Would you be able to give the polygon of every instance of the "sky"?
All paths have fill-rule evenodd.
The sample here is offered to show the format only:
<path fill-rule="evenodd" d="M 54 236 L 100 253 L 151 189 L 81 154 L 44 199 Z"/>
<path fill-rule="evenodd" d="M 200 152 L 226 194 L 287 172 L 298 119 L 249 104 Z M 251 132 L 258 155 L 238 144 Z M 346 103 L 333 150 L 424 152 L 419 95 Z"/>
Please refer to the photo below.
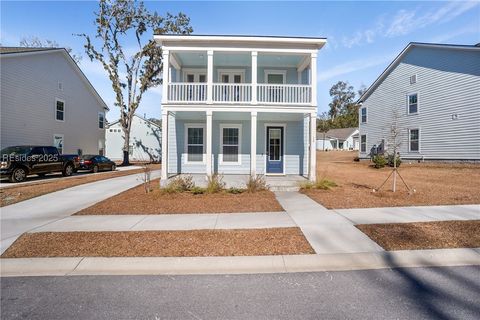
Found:
<path fill-rule="evenodd" d="M 234 34 L 327 37 L 327 45 L 318 52 L 318 113 L 326 112 L 330 101 L 329 90 L 338 80 L 347 81 L 357 90 L 362 86 L 368 87 L 410 41 L 462 44 L 472 45 L 480 42 L 480 0 L 470 1 L 312 1 L 305 2 L 293 1 L 215 1 L 211 2 L 197 1 L 145 1 L 146 7 L 161 14 L 182 12 L 189 16 L 195 34 Z M 99 7 L 96 1 L 5 1 L 0 2 L 1 16 L 0 42 L 4 46 L 17 46 L 22 38 L 36 37 L 55 41 L 61 45 L 72 48 L 73 52 L 83 55 L 80 67 L 112 110 L 106 115 L 109 121 L 117 120 L 119 113 L 113 105 L 114 98 L 109 79 L 100 65 L 89 60 L 83 49 L 84 41 L 73 34 L 84 33 L 94 36 L 95 30 L 93 12 Z M 148 117 L 161 118 L 161 87 L 150 90 L 145 96 L 137 113 Z M 124 43 L 125 47 L 133 47 L 132 43 Z"/>

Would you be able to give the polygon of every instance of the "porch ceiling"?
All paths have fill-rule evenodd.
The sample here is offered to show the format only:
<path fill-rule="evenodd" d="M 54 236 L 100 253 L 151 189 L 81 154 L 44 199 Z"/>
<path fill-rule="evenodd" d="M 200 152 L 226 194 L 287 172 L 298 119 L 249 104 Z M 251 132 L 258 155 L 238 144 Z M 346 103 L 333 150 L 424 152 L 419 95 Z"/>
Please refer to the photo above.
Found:
<path fill-rule="evenodd" d="M 303 120 L 305 114 L 299 113 L 282 113 L 262 112 L 258 112 L 257 117 L 257 121 L 269 121 L 273 122 L 280 121 L 298 121 Z M 231 112 L 213 111 L 213 120 L 250 120 L 251 115 L 250 112 Z M 192 111 L 179 111 L 175 112 L 175 118 L 182 120 L 199 120 L 201 121 L 206 120 L 206 115 L 205 111 L 194 112 Z"/>

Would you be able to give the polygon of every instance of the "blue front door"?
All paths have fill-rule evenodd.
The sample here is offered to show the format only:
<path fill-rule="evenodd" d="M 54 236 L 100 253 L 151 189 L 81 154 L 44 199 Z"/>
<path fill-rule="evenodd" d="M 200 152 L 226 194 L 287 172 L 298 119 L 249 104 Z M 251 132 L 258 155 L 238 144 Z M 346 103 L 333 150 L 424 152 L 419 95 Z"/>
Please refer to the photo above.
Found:
<path fill-rule="evenodd" d="M 284 143 L 283 139 L 284 133 L 284 127 L 267 126 L 266 144 L 267 148 L 266 153 L 267 157 L 266 170 L 267 174 L 270 173 L 282 174 L 284 165 Z"/>

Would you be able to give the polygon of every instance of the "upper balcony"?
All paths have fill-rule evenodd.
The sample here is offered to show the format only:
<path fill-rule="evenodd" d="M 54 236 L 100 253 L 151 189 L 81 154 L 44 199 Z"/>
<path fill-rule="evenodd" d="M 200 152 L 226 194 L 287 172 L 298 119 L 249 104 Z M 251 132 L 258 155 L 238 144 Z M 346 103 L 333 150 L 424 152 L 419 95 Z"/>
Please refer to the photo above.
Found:
<path fill-rule="evenodd" d="M 168 68 L 169 72 L 164 75 L 162 105 L 208 104 L 227 105 L 231 104 L 240 105 L 316 106 L 316 63 L 317 51 L 325 44 L 325 39 L 268 37 L 182 36 L 163 35 L 154 37 L 163 48 L 163 62 Z"/>

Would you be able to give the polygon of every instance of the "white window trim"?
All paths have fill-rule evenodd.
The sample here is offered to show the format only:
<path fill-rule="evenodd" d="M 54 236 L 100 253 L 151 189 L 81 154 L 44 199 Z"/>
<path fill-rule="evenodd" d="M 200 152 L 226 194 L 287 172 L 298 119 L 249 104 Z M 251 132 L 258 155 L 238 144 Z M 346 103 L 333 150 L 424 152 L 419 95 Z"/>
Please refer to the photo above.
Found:
<path fill-rule="evenodd" d="M 106 129 L 105 126 L 106 128 L 105 123 L 105 113 L 103 112 L 98 112 L 97 123 L 97 125 L 99 130 L 104 130 Z M 99 124 L 100 120 L 100 115 L 104 116 L 103 117 L 103 128 L 100 128 Z"/>
<path fill-rule="evenodd" d="M 57 98 L 55 98 L 54 113 L 55 120 L 59 122 L 65 122 L 66 116 L 66 105 L 65 100 Z M 63 104 L 63 120 L 61 120 L 57 119 L 57 102 L 62 102 Z"/>
<path fill-rule="evenodd" d="M 406 99 L 407 115 L 415 115 L 420 113 L 420 97 L 418 93 L 419 92 L 412 92 L 407 94 Z M 410 107 L 409 101 L 409 97 L 413 95 L 417 95 L 417 112 L 411 113 L 410 114 L 410 110 L 409 105 Z"/>
<path fill-rule="evenodd" d="M 63 154 L 65 149 L 65 143 L 64 134 L 54 134 L 53 136 L 53 140 L 55 143 L 55 137 L 62 137 L 62 151 L 58 153 L 60 153 Z M 55 147 L 56 147 L 56 145 L 52 145 Z"/>
<path fill-rule="evenodd" d="M 414 73 L 416 74 L 412 74 L 409 78 L 409 81 L 410 85 L 413 85 L 418 83 L 418 74 Z M 411 78 L 414 77 L 415 77 L 415 82 L 413 83 L 411 83 Z"/>
<path fill-rule="evenodd" d="M 368 135 L 366 134 L 360 134 L 359 137 L 359 149 L 360 153 L 365 154 L 367 154 L 368 146 Z M 362 151 L 362 136 L 365 136 L 365 151 Z"/>
<path fill-rule="evenodd" d="M 185 126 L 184 148 L 184 154 L 183 156 L 184 160 L 184 164 L 206 164 L 206 125 L 203 123 L 186 123 Z M 203 147 L 204 153 L 203 151 L 202 161 L 189 161 L 188 158 L 188 129 L 190 128 L 202 128 L 203 130 Z"/>
<path fill-rule="evenodd" d="M 240 124 L 220 124 L 220 141 L 219 160 L 219 164 L 222 165 L 241 165 L 241 157 L 242 153 L 241 153 L 242 131 L 242 125 Z M 224 145 L 223 140 L 223 129 L 225 128 L 233 128 L 238 129 L 238 135 L 239 133 L 238 142 L 238 161 L 236 162 L 229 162 L 231 161 L 225 162 L 223 160 L 223 149 Z"/>
<path fill-rule="evenodd" d="M 408 152 L 411 153 L 420 153 L 421 149 L 421 132 L 420 128 L 409 128 L 408 131 Z M 411 131 L 414 130 L 418 130 L 418 150 L 411 150 Z"/>
<path fill-rule="evenodd" d="M 205 85 L 207 82 L 207 69 L 205 68 L 185 68 L 183 69 L 182 70 L 182 77 L 183 83 L 187 83 L 187 74 L 193 74 L 194 76 L 194 82 L 192 83 L 200 83 L 199 80 L 200 75 L 204 75 L 206 80 Z"/>
<path fill-rule="evenodd" d="M 217 83 L 222 83 L 222 79 L 221 76 L 227 74 L 230 76 L 239 75 L 241 76 L 241 82 L 239 83 L 245 83 L 245 69 L 218 69 L 217 72 Z"/>
<path fill-rule="evenodd" d="M 367 124 L 368 122 L 368 112 L 367 107 L 361 107 L 360 110 L 360 123 L 363 124 Z M 365 116 L 366 114 L 366 118 L 364 123 L 362 120 L 362 110 L 365 109 L 366 111 Z"/>
<path fill-rule="evenodd" d="M 264 161 L 264 169 L 265 175 L 272 176 L 285 176 L 286 174 L 286 159 L 285 155 L 287 154 L 287 134 L 286 132 L 287 128 L 287 124 L 283 123 L 265 123 L 264 126 L 264 135 L 265 151 L 267 147 L 267 140 L 266 142 L 267 132 L 267 128 L 270 127 L 283 127 L 283 155 L 282 153 L 283 161 L 283 173 L 267 173 L 267 160 L 268 160 L 265 152 L 263 152 L 265 160 Z"/>
<path fill-rule="evenodd" d="M 264 83 L 267 84 L 268 84 L 268 75 L 272 74 L 273 75 L 279 75 L 277 74 L 283 75 L 283 84 L 286 84 L 287 70 L 274 70 L 268 69 L 270 70 L 265 69 L 267 70 L 264 70 Z"/>

